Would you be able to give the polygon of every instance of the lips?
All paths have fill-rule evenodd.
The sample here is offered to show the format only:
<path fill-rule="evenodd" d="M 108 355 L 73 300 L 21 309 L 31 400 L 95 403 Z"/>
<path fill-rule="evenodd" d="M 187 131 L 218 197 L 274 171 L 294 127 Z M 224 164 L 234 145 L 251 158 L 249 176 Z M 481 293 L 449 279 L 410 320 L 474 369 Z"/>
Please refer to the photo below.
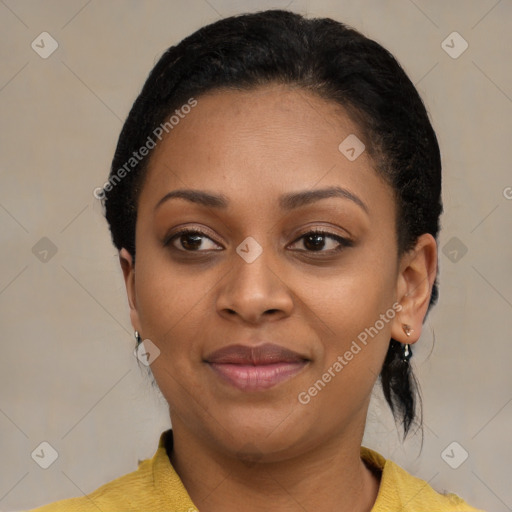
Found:
<path fill-rule="evenodd" d="M 259 346 L 233 345 L 224 347 L 210 354 L 205 361 L 224 381 L 243 391 L 258 391 L 268 389 L 291 378 L 301 371 L 310 360 L 302 355 L 280 346 L 268 343 Z"/>

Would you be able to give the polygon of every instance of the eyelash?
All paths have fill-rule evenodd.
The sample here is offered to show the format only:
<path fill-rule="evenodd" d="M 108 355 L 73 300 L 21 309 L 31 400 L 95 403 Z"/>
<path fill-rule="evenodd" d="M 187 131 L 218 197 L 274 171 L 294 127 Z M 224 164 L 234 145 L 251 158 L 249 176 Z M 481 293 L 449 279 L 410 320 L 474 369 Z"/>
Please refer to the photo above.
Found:
<path fill-rule="evenodd" d="M 317 253 L 325 253 L 330 254 L 339 252 L 348 247 L 352 247 L 354 245 L 352 240 L 348 239 L 327 231 L 315 229 L 304 233 L 295 240 L 292 245 L 307 236 L 315 235 L 319 235 L 324 237 L 333 239 L 340 244 L 337 248 L 326 251 L 321 250 L 317 251 L 300 250 L 300 252 Z M 170 237 L 165 239 L 164 244 L 165 247 L 171 245 L 174 240 L 185 234 L 195 234 L 208 239 L 215 243 L 208 235 L 199 229 L 189 228 L 185 228 L 175 233 Z M 208 250 L 204 251 L 199 250 L 193 251 L 171 247 L 178 251 L 183 252 L 195 252 L 199 253 L 204 252 L 208 252 Z"/>

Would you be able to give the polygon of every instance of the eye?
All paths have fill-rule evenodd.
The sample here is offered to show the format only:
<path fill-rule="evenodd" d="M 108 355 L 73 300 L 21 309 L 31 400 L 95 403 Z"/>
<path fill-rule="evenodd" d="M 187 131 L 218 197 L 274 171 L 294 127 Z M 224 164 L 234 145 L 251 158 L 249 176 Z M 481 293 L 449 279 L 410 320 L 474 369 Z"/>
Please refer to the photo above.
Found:
<path fill-rule="evenodd" d="M 351 247 L 354 243 L 350 240 L 330 232 L 319 230 L 315 230 L 305 233 L 292 244 L 292 245 L 302 240 L 303 244 L 306 249 L 298 249 L 307 252 L 328 252 L 326 253 L 338 252 L 347 247 Z M 326 242 L 326 240 L 330 240 L 330 242 Z M 327 246 L 327 250 L 322 250 L 326 248 Z"/>
<path fill-rule="evenodd" d="M 338 252 L 353 245 L 352 241 L 348 239 L 327 231 L 318 230 L 314 230 L 303 234 L 292 245 L 296 244 L 302 240 L 305 248 L 298 251 L 307 252 L 328 252 L 326 253 Z M 173 248 L 183 252 L 204 252 L 210 250 L 222 250 L 207 234 L 200 230 L 188 228 L 179 231 L 165 240 L 164 246 L 172 245 Z M 210 248 L 205 240 L 210 242 Z"/>
<path fill-rule="evenodd" d="M 209 250 L 217 250 L 218 245 L 201 230 L 188 228 L 181 230 L 165 240 L 164 246 L 172 245 L 175 249 L 186 252 L 201 252 Z M 212 247 L 205 247 L 205 240 L 211 242 Z M 180 244 L 181 248 L 176 245 Z"/>

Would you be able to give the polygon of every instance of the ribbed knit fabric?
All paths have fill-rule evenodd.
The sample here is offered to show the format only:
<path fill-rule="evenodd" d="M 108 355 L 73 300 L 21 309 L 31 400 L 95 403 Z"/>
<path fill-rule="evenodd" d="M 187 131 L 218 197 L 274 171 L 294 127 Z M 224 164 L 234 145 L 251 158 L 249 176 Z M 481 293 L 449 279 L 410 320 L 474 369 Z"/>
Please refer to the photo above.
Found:
<path fill-rule="evenodd" d="M 172 430 L 167 430 L 161 434 L 156 452 L 152 458 L 141 462 L 137 470 L 120 477 L 100 487 L 86 496 L 62 500 L 34 509 L 28 512 L 196 512 L 200 510 L 195 506 L 169 460 L 165 446 L 172 446 Z M 427 482 L 412 476 L 399 466 L 372 450 L 361 446 L 361 458 L 368 464 L 382 472 L 379 493 L 371 512 L 482 512 L 470 506 L 454 494 L 442 495 L 433 490 Z"/>

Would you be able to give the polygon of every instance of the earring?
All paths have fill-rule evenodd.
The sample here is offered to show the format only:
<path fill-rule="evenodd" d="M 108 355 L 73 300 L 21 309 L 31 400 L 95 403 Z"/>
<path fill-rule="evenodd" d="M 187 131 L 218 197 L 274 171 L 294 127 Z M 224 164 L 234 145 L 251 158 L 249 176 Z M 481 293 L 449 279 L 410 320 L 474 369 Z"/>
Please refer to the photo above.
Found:
<path fill-rule="evenodd" d="M 407 364 L 412 356 L 412 353 L 409 344 L 405 344 L 403 349 L 402 360 Z M 403 330 L 407 337 L 409 337 L 414 330 L 412 329 L 410 325 L 404 324 L 402 326 Z"/>
<path fill-rule="evenodd" d="M 137 347 L 142 341 L 142 339 L 138 331 L 135 331 L 134 334 L 135 339 L 137 343 Z"/>
<path fill-rule="evenodd" d="M 409 337 L 414 330 L 415 329 L 412 329 L 410 325 L 406 324 L 402 324 L 402 327 L 405 334 Z"/>

